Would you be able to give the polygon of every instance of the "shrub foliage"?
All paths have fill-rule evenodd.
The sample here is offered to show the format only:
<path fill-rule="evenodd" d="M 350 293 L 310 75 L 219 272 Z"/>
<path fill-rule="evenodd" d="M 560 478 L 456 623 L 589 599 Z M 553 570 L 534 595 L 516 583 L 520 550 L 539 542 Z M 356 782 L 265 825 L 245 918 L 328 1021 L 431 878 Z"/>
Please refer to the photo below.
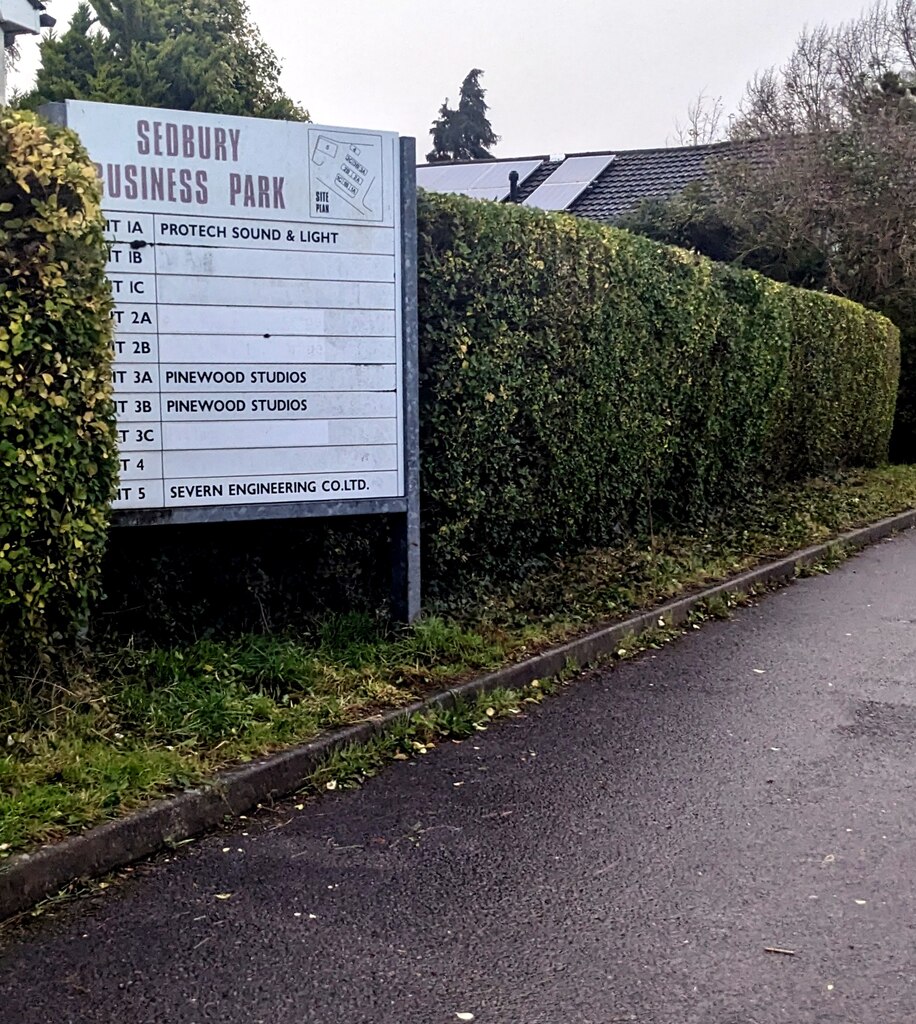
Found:
<path fill-rule="evenodd" d="M 0 114 L 0 682 L 23 670 L 36 655 L 47 655 L 57 640 L 71 638 L 85 621 L 88 603 L 98 584 L 98 570 L 117 473 L 110 367 L 111 295 L 105 276 L 106 251 L 97 175 L 74 134 L 42 123 L 30 114 Z"/>
<path fill-rule="evenodd" d="M 422 494 L 427 582 L 433 593 L 455 595 L 471 573 L 511 577 L 533 558 L 618 542 L 663 525 L 702 529 L 771 485 L 885 459 L 900 366 L 898 332 L 889 321 L 846 300 L 799 289 L 630 234 L 570 217 L 440 195 L 422 195 L 420 205 Z M 42 409 L 25 444 L 25 413 L 19 412 L 21 442 L 1 451 L 7 461 L 40 449 L 32 438 L 56 438 L 54 472 L 40 473 L 29 463 L 3 513 L 23 567 L 17 570 L 40 601 L 54 598 L 55 620 L 7 601 L 5 619 L 45 633 L 80 620 L 93 581 L 114 470 L 107 418 L 107 298 L 101 280 L 101 237 L 92 218 L 84 222 L 80 273 L 53 303 L 42 304 L 26 289 L 15 292 L 41 322 L 29 335 L 28 377 L 33 390 L 6 388 L 4 400 Z M 293 626 L 317 607 L 347 607 L 384 598 L 381 524 L 362 522 L 228 525 L 185 532 L 128 530 L 119 533 L 106 577 L 107 620 L 117 629 L 165 631 Z M 55 411 L 34 398 L 41 385 L 75 405 L 47 427 Z M 351 572 L 356 584 L 334 592 L 322 583 L 328 566 Z M 59 532 L 53 493 L 66 496 L 66 528 Z M 139 607 L 142 621 L 129 624 L 115 613 Z M 39 498 L 34 525 L 24 509 L 29 493 Z M 66 376 L 55 370 L 56 351 L 72 367 Z M 84 204 L 92 189 L 78 172 Z M 66 301 L 66 325 L 56 311 Z"/>
<path fill-rule="evenodd" d="M 602 544 L 661 522 L 698 525 L 720 516 L 763 486 L 858 464 L 872 465 L 886 458 L 899 370 L 899 334 L 891 322 L 848 301 L 792 287 L 621 231 L 569 217 L 430 193 L 420 201 L 421 418 L 427 566 L 438 580 L 463 567 L 508 572 L 534 554 Z"/>

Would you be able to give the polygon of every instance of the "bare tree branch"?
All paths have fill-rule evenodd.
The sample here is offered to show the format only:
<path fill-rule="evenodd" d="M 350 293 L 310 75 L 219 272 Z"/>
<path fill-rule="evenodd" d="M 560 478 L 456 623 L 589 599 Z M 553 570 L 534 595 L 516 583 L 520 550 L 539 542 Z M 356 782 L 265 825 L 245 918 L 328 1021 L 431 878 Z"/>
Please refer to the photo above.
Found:
<path fill-rule="evenodd" d="M 722 97 L 710 97 L 704 89 L 699 92 L 696 98 L 688 106 L 686 120 L 675 119 L 674 138 L 678 146 L 698 146 L 723 141 L 726 136 L 725 106 Z"/>

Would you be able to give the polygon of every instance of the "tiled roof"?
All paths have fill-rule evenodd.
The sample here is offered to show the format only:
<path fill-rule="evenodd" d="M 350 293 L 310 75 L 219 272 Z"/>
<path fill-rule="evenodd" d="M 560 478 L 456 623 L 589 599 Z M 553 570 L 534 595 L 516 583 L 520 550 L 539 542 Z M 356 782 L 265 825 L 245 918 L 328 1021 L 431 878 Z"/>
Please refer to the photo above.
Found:
<path fill-rule="evenodd" d="M 730 143 L 716 145 L 616 152 L 612 163 L 582 194 L 570 207 L 569 212 L 590 219 L 609 222 L 636 208 L 642 200 L 652 198 L 667 198 L 695 181 L 701 180 L 707 176 L 709 160 L 730 147 Z"/>
<path fill-rule="evenodd" d="M 553 172 L 563 161 L 546 158 L 541 166 L 534 172 L 520 185 L 517 202 L 521 203 L 539 187 Z"/>
<path fill-rule="evenodd" d="M 564 159 L 574 156 L 606 156 L 614 158 L 607 167 L 568 208 L 568 212 L 596 221 L 611 222 L 636 208 L 643 199 L 669 197 L 693 182 L 707 178 L 711 163 L 719 159 L 748 155 L 748 146 L 753 144 L 727 142 L 700 146 L 659 148 L 655 149 L 567 154 Z M 550 175 L 563 160 L 544 156 L 530 159 L 541 159 L 545 162 L 520 185 L 517 202 L 524 202 Z"/>

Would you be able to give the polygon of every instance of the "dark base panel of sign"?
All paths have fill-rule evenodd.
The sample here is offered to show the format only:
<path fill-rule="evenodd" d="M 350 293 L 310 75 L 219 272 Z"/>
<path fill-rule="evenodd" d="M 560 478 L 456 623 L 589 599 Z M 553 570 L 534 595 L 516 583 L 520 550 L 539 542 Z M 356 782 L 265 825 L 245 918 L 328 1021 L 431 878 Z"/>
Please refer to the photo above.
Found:
<path fill-rule="evenodd" d="M 272 521 L 384 515 L 391 520 L 391 614 L 395 621 L 411 623 L 419 619 L 421 604 L 419 502 L 403 498 L 325 502 L 285 503 L 242 506 L 220 506 L 113 512 L 111 521 L 114 528 L 134 527 L 202 525 L 220 523 Z"/>

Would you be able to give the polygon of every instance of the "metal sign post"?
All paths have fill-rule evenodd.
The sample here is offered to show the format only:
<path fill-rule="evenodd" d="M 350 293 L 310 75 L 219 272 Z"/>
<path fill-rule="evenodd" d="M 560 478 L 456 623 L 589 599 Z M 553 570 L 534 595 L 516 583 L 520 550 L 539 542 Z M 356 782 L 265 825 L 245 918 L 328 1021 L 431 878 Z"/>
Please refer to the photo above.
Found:
<path fill-rule="evenodd" d="M 417 227 L 416 146 L 414 138 L 401 138 L 400 143 L 401 220 L 402 230 L 402 330 L 404 353 L 404 406 L 406 499 L 407 503 L 403 526 L 398 532 L 395 548 L 393 586 L 395 616 L 400 620 L 413 623 L 419 616 L 421 609 L 421 553 L 419 397 L 418 240 Z"/>
<path fill-rule="evenodd" d="M 401 619 L 412 622 L 420 613 L 419 470 L 415 142 L 390 133 L 69 100 L 43 109 L 44 116 L 78 131 L 102 178 L 110 257 L 107 269 L 115 297 L 114 378 L 121 479 L 113 520 L 118 527 L 380 514 L 392 517 L 394 608 Z"/>

